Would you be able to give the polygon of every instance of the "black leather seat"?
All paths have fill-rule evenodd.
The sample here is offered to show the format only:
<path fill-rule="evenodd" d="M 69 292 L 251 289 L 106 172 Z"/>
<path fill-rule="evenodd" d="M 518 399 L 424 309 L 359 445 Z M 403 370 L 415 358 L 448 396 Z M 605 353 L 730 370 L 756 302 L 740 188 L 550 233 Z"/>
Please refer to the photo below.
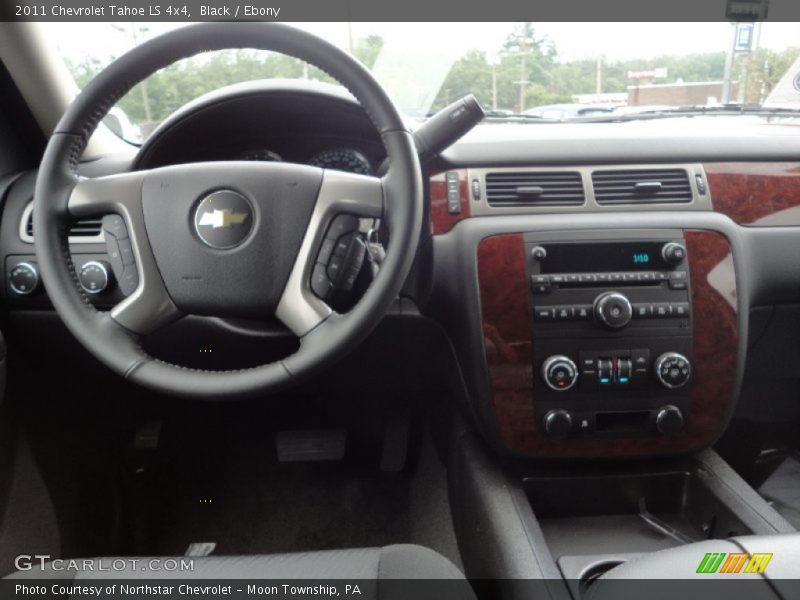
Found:
<path fill-rule="evenodd" d="M 84 564 L 79 558 L 71 568 L 66 560 L 54 566 L 52 562 L 33 569 L 12 574 L 8 579 L 70 579 L 76 582 L 89 579 L 136 579 L 140 580 L 185 579 L 225 580 L 230 579 L 270 580 L 308 580 L 312 579 L 347 580 L 361 586 L 362 597 L 389 600 L 409 597 L 410 580 L 429 580 L 414 589 L 413 596 L 440 600 L 444 598 L 475 599 L 474 594 L 469 584 L 457 567 L 439 553 L 421 546 L 404 544 L 375 548 L 353 549 L 266 555 L 187 557 L 159 557 L 163 566 L 167 558 L 193 562 L 192 571 L 155 571 L 142 569 L 153 557 L 139 557 L 135 567 L 130 557 L 108 557 Z M 109 568 L 116 559 L 128 566 L 121 570 Z M 97 571 L 98 560 L 110 570 Z M 94 570 L 86 565 L 95 564 Z"/>

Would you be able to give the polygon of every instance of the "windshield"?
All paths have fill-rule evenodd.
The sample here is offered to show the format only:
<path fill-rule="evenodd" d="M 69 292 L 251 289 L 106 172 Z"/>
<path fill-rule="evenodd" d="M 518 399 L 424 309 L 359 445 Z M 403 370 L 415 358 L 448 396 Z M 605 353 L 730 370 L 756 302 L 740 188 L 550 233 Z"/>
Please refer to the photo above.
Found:
<path fill-rule="evenodd" d="M 400 108 L 411 117 L 422 118 L 466 94 L 474 94 L 491 115 L 545 122 L 604 119 L 607 115 L 632 115 L 670 111 L 676 107 L 773 106 L 800 108 L 800 23 L 316 23 L 295 25 L 312 32 L 351 52 L 369 67 Z M 257 51 L 238 50 L 211 53 L 182 61 L 152 76 L 126 96 L 105 122 L 127 140 L 143 139 L 173 111 L 199 95 L 235 82 L 278 77 L 331 81 L 326 74 L 293 58 Z M 178 26 L 167 23 L 44 24 L 80 87 L 117 56 L 145 40 Z"/>

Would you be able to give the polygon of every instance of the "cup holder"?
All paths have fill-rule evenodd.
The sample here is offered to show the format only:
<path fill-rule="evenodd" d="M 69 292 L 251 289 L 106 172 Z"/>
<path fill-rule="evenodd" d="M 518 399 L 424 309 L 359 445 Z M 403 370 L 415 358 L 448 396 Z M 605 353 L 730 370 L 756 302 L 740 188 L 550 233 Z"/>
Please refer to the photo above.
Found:
<path fill-rule="evenodd" d="M 624 563 L 626 561 L 618 560 L 607 560 L 609 561 L 596 562 L 585 569 L 580 578 L 579 583 L 579 590 L 581 599 L 593 584 L 602 576 L 616 567 Z"/>

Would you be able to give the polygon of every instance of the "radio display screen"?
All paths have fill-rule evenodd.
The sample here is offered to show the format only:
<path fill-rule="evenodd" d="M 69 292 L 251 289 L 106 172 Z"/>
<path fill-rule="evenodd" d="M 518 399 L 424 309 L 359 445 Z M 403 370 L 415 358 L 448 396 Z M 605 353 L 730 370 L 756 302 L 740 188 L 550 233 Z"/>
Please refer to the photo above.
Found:
<path fill-rule="evenodd" d="M 546 259 L 541 262 L 541 273 L 576 273 L 634 271 L 651 271 L 670 270 L 674 268 L 663 259 L 661 251 L 665 242 L 620 242 L 610 243 L 596 242 L 594 243 L 573 243 L 543 244 L 547 253 Z"/>

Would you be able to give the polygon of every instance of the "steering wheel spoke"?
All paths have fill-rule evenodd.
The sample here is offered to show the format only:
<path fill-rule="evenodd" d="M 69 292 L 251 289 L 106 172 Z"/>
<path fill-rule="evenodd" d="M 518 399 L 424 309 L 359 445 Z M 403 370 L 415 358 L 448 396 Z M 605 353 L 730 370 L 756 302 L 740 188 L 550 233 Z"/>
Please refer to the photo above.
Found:
<path fill-rule="evenodd" d="M 382 181 L 378 178 L 330 170 L 326 170 L 307 230 L 275 314 L 293 333 L 302 338 L 330 316 L 333 311 L 320 295 L 318 286 L 320 282 L 313 279 L 327 278 L 326 270 L 329 254 L 324 248 L 328 243 L 331 247 L 340 234 L 339 228 L 346 228 L 360 218 L 380 219 L 384 214 Z M 330 282 L 320 284 L 326 286 Z"/>
<path fill-rule="evenodd" d="M 103 227 L 108 254 L 121 288 L 128 296 L 112 309 L 110 315 L 117 323 L 137 334 L 149 333 L 178 318 L 181 314 L 170 298 L 159 272 L 146 232 L 142 204 L 142 186 L 148 171 L 138 171 L 112 176 L 81 180 L 73 188 L 68 201 L 68 211 L 74 218 L 103 217 Z"/>

